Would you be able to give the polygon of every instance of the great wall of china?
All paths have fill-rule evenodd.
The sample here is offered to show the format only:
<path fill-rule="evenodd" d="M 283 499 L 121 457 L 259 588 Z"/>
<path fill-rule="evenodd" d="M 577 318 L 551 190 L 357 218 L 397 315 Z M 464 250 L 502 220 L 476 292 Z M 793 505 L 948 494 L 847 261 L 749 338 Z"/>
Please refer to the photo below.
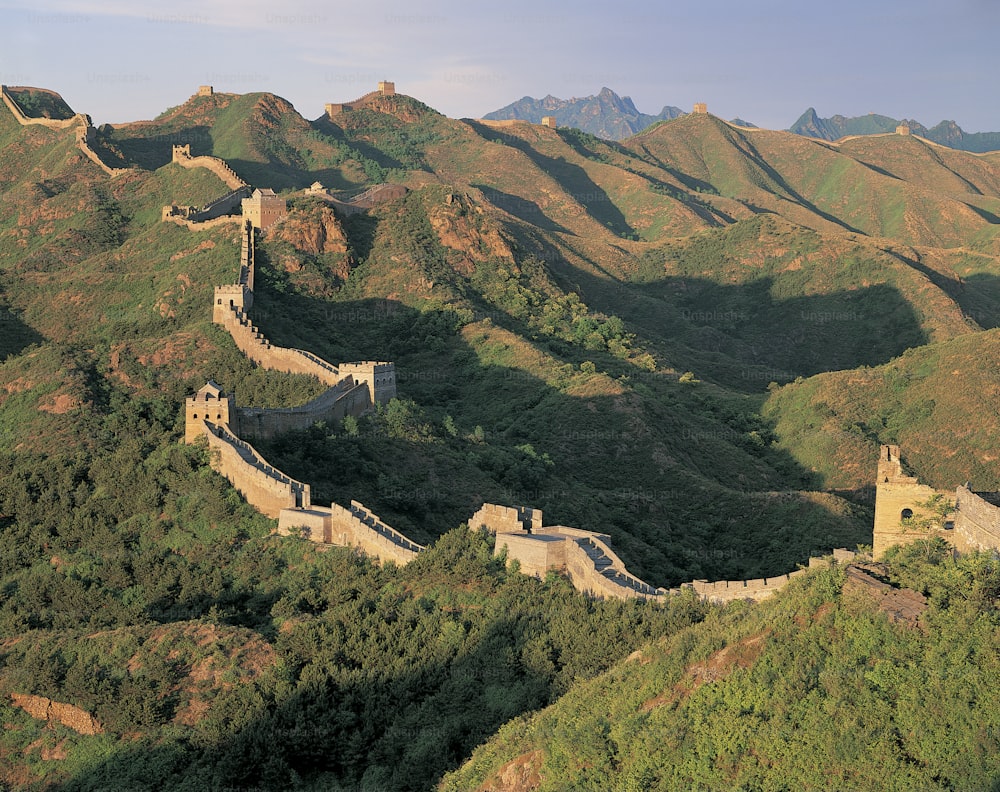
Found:
<path fill-rule="evenodd" d="M 130 168 L 114 168 L 106 164 L 92 146 L 96 140 L 96 130 L 89 115 L 78 113 L 69 119 L 52 119 L 27 116 L 20 107 L 10 92 L 10 86 L 0 85 L 0 96 L 19 124 L 26 126 L 36 125 L 55 130 L 75 129 L 77 145 L 81 152 L 99 167 L 107 174 L 112 177 L 122 175 L 129 172 Z"/>
<path fill-rule="evenodd" d="M 233 211 L 241 204 L 245 208 L 250 187 L 221 159 L 207 156 L 191 157 L 189 146 L 174 146 L 173 162 L 184 168 L 204 167 L 214 172 L 231 191 L 202 209 L 165 207 L 163 217 L 195 230 L 223 223 L 242 222 L 240 263 L 236 283 L 215 287 L 212 320 L 226 328 L 239 349 L 259 367 L 313 376 L 328 386 L 328 391 L 304 406 L 279 409 L 240 407 L 211 380 L 185 402 L 185 442 L 207 442 L 212 467 L 228 479 L 251 505 L 278 522 L 279 534 L 300 536 L 319 543 L 356 547 L 379 560 L 405 564 L 424 548 L 389 526 L 359 502 L 351 501 L 350 507 L 312 505 L 309 485 L 294 480 L 269 464 L 243 437 L 266 438 L 323 420 L 338 421 L 349 415 L 360 415 L 396 396 L 395 373 L 392 363 L 364 361 L 335 366 L 306 351 L 275 346 L 252 323 L 249 312 L 253 302 L 255 226 Z M 801 569 L 777 577 L 731 581 L 692 581 L 674 589 L 655 588 L 630 574 L 608 543 L 609 535 L 562 526 L 544 526 L 542 511 L 526 507 L 508 507 L 487 503 L 468 520 L 470 529 L 485 529 L 496 536 L 495 551 L 518 563 L 523 573 L 542 577 L 552 570 L 566 574 L 578 590 L 592 597 L 655 600 L 690 589 L 703 599 L 718 603 L 769 598 L 807 570 Z M 954 495 L 928 487 L 903 472 L 898 446 L 882 446 L 878 464 L 872 553 L 877 559 L 890 547 L 930 536 L 942 536 L 959 552 L 1000 549 L 1000 493 L 974 493 L 967 485 L 958 487 Z M 108 168 L 90 147 L 95 132 L 88 116 L 80 114 L 66 120 L 27 118 L 4 86 L 0 86 L 3 101 L 22 125 L 39 124 L 52 129 L 78 128 L 77 142 L 86 155 L 112 177 L 127 170 Z M 330 117 L 395 91 L 392 83 L 379 83 L 379 89 L 352 103 L 326 107 Z M 824 558 L 809 558 L 809 566 L 852 562 L 856 553 L 841 549 Z M 359 211 L 376 202 L 384 186 L 378 185 L 349 203 Z M 694 112 L 708 112 L 701 104 Z"/>
<path fill-rule="evenodd" d="M 385 523 L 362 504 L 318 506 L 311 503 L 310 485 L 294 480 L 269 464 L 244 438 L 262 438 L 311 425 L 319 420 L 339 421 L 346 415 L 358 415 L 396 396 L 395 375 L 392 363 L 353 363 L 334 366 L 307 351 L 273 346 L 250 320 L 255 265 L 253 225 L 248 221 L 243 225 L 237 283 L 215 287 L 212 320 L 226 328 L 240 350 L 260 367 L 313 376 L 330 387 L 323 395 L 302 407 L 277 409 L 239 407 L 211 380 L 185 402 L 185 441 L 190 443 L 207 440 L 212 467 L 226 477 L 251 505 L 278 522 L 278 534 L 299 536 L 319 543 L 355 547 L 380 560 L 404 564 L 425 549 Z M 577 589 L 591 597 L 655 600 L 691 589 L 700 597 L 718 603 L 746 599 L 758 601 L 772 596 L 805 569 L 770 578 L 712 582 L 697 580 L 669 590 L 654 587 L 632 575 L 610 546 L 608 535 L 564 526 L 542 526 L 542 511 L 525 507 L 515 508 L 487 503 L 467 521 L 471 530 L 484 529 L 496 536 L 495 551 L 518 563 L 523 573 L 543 578 L 550 570 L 566 574 Z M 842 549 L 834 554 L 836 562 L 846 562 L 855 555 Z M 828 560 L 812 558 L 810 567 Z"/>

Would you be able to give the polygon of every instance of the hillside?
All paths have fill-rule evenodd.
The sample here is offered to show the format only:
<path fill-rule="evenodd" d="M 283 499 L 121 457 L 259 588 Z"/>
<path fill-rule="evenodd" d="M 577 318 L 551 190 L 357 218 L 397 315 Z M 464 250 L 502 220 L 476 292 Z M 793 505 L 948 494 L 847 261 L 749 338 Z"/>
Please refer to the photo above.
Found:
<path fill-rule="evenodd" d="M 0 107 L 0 688 L 4 693 L 3 783 L 30 788 L 146 788 L 150 778 L 171 779 L 164 787 L 429 788 L 509 721 L 550 704 L 618 663 L 641 646 L 674 641 L 663 663 L 700 660 L 685 648 L 784 618 L 777 653 L 813 651 L 793 617 L 801 591 L 761 611 L 736 607 L 723 614 L 685 596 L 662 607 L 586 601 L 557 574 L 539 582 L 504 569 L 487 538 L 460 527 L 484 501 L 544 508 L 547 523 L 605 532 L 632 572 L 655 585 L 783 574 L 815 553 L 871 541 L 871 483 L 878 444 L 900 442 L 918 474 L 931 483 L 995 486 L 991 443 L 1000 429 L 990 366 L 1000 324 L 997 249 L 1000 161 L 893 135 L 834 143 L 730 125 L 705 113 L 675 118 L 618 144 L 576 130 L 449 119 L 407 95 L 380 96 L 363 108 L 309 121 L 278 95 L 199 95 L 151 120 L 98 129 L 93 149 L 123 172 L 110 177 L 80 150 L 73 131 L 21 125 Z M 211 318 L 212 288 L 235 278 L 240 243 L 236 224 L 193 230 L 160 219 L 166 204 L 203 206 L 229 190 L 214 173 L 171 163 L 173 144 L 223 159 L 252 186 L 279 189 L 290 215 L 259 236 L 253 319 L 272 341 L 335 361 L 392 360 L 400 397 L 373 415 L 272 438 L 258 447 L 270 463 L 312 487 L 316 503 L 359 501 L 429 550 L 404 568 L 378 567 L 355 553 L 279 537 L 208 464 L 204 448 L 183 446 L 182 400 L 211 378 L 245 406 L 300 405 L 321 392 L 316 380 L 254 368 Z M 78 707 L 103 725 L 98 735 L 42 724 L 14 704 L 8 692 Z M 345 199 L 383 181 L 407 188 L 366 212 L 346 215 L 301 190 L 318 181 Z M 836 604 L 835 624 L 850 624 L 868 611 Z M 810 582 L 836 600 L 833 571 Z"/>
<path fill-rule="evenodd" d="M 957 563 L 929 544 L 895 556 L 890 562 L 889 580 L 919 589 L 904 598 L 914 612 L 928 592 L 927 608 L 911 623 L 892 604 L 904 591 L 878 586 L 868 574 L 836 568 L 814 573 L 780 598 L 749 609 L 734 609 L 640 650 L 598 678 L 580 685 L 548 709 L 513 721 L 474 753 L 469 763 L 443 780 L 439 790 L 542 791 L 570 789 L 716 789 L 985 790 L 994 788 L 1000 769 L 996 727 L 997 641 L 996 561 L 978 558 Z"/>

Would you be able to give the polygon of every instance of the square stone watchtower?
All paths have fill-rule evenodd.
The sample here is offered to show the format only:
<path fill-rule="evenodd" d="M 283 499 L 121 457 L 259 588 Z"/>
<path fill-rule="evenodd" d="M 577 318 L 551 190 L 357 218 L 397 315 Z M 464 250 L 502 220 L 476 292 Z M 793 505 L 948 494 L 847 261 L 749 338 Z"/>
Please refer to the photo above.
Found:
<path fill-rule="evenodd" d="M 541 120 L 541 125 L 552 128 L 557 128 L 557 119 L 553 116 L 544 116 Z"/>
<path fill-rule="evenodd" d="M 285 199 L 280 197 L 270 188 L 257 188 L 249 198 L 242 199 L 241 206 L 244 217 L 250 221 L 254 228 L 264 230 L 287 215 L 287 207 Z"/>
<path fill-rule="evenodd" d="M 707 104 L 699 102 L 694 104 L 693 111 L 694 114 L 707 114 Z"/>
<path fill-rule="evenodd" d="M 380 81 L 378 84 L 378 92 L 384 96 L 388 96 L 395 95 L 395 87 L 394 82 L 388 81 Z"/>
<path fill-rule="evenodd" d="M 185 442 L 189 444 L 194 442 L 204 434 L 204 421 L 219 425 L 229 425 L 231 414 L 235 414 L 234 409 L 233 398 L 224 394 L 221 388 L 213 381 L 209 380 L 196 394 L 187 398 L 185 404 Z"/>
<path fill-rule="evenodd" d="M 342 363 L 337 367 L 341 376 L 352 376 L 356 383 L 367 383 L 372 406 L 376 404 L 385 404 L 397 395 L 394 364 L 390 362 L 359 361 L 361 362 Z"/>

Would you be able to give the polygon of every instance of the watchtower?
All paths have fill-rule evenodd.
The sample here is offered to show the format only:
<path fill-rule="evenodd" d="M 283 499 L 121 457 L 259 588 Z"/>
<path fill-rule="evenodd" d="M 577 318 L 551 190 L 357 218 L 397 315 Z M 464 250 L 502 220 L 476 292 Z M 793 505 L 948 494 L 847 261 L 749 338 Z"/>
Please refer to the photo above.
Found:
<path fill-rule="evenodd" d="M 213 86 L 209 85 L 203 85 L 199 87 L 197 96 L 211 96 L 214 94 L 214 90 Z"/>
<path fill-rule="evenodd" d="M 285 199 L 280 197 L 270 188 L 257 188 L 250 197 L 242 200 L 241 205 L 244 217 L 249 220 L 254 228 L 263 230 L 287 215 L 287 207 Z"/>
<path fill-rule="evenodd" d="M 381 95 L 386 96 L 395 95 L 395 87 L 394 82 L 388 81 L 380 81 L 378 84 L 378 91 Z"/>
<path fill-rule="evenodd" d="M 361 361 L 360 362 L 342 363 L 337 367 L 341 376 L 345 377 L 349 375 L 353 377 L 356 383 L 367 383 L 372 406 L 376 404 L 385 404 L 391 399 L 396 397 L 396 383 L 393 363 L 387 362 Z"/>
<path fill-rule="evenodd" d="M 196 394 L 187 398 L 185 402 L 185 442 L 190 444 L 194 442 L 204 434 L 204 421 L 219 425 L 228 425 L 230 421 L 230 415 L 234 413 L 233 397 L 225 395 L 221 388 L 213 381 L 209 380 Z"/>
<path fill-rule="evenodd" d="M 877 468 L 875 513 L 873 529 L 873 555 L 877 560 L 890 546 L 910 543 L 918 539 L 934 536 L 950 537 L 951 532 L 938 511 L 929 504 L 946 499 L 946 503 L 953 503 L 954 497 L 952 493 L 941 491 L 919 483 L 917 477 L 906 475 L 903 469 L 899 445 L 881 445 Z"/>
<path fill-rule="evenodd" d="M 541 125 L 552 128 L 557 128 L 557 119 L 553 116 L 544 116 L 541 120 Z"/>
<path fill-rule="evenodd" d="M 707 114 L 707 103 L 695 103 L 693 107 L 693 114 Z"/>

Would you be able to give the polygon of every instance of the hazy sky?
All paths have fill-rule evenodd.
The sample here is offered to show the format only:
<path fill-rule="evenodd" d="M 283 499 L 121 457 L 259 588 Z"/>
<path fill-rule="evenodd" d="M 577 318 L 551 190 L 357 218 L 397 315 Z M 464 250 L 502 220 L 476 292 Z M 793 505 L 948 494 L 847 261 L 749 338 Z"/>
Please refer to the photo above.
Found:
<path fill-rule="evenodd" d="M 91 114 L 96 124 L 150 118 L 186 100 L 203 83 L 228 92 L 270 91 L 289 99 L 307 119 L 321 116 L 325 102 L 348 101 L 372 90 L 381 78 L 451 117 L 478 117 L 526 95 L 567 97 L 592 95 L 605 86 L 632 98 L 640 111 L 656 114 L 666 104 L 689 110 L 694 101 L 706 101 L 710 112 L 725 118 L 740 117 L 766 128 L 787 129 L 809 105 L 822 116 L 879 113 L 932 125 L 944 119 L 957 121 L 966 131 L 1000 131 L 1000 105 L 995 101 L 1000 62 L 1000 4 L 994 0 L 841 0 L 825 3 L 793 0 L 625 0 L 558 4 L 544 0 L 385 2 L 320 2 L 316 0 L 176 0 L 154 3 L 124 0 L 0 0 L 0 83 L 46 87 L 59 91 L 75 110 Z"/>

